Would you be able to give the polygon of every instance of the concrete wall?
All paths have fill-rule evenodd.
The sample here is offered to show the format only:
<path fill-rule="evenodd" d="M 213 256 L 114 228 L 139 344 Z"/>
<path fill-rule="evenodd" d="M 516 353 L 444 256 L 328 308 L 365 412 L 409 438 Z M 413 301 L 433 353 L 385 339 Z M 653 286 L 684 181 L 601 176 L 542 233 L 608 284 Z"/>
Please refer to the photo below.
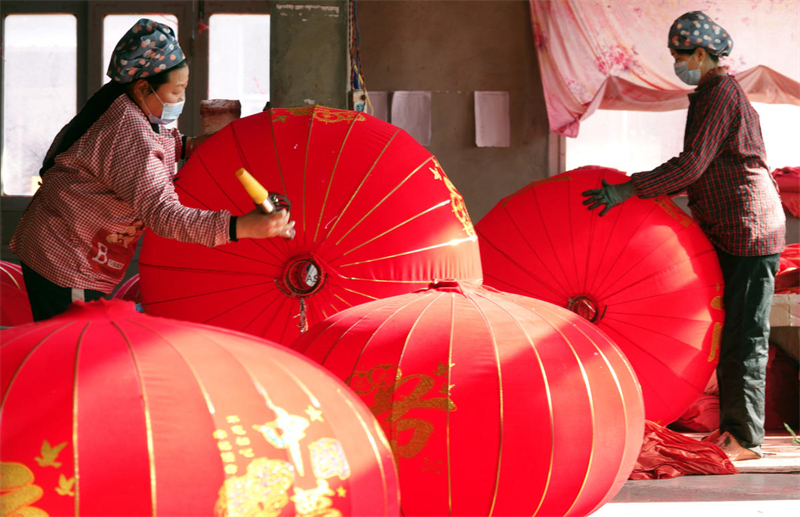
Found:
<path fill-rule="evenodd" d="M 275 2 L 271 5 L 270 76 L 270 95 L 272 107 L 295 107 L 310 104 L 319 104 L 334 108 L 347 108 L 348 34 L 348 3 L 344 0 L 329 1 L 303 0 L 299 1 Z"/>
<path fill-rule="evenodd" d="M 502 198 L 530 182 L 547 176 L 548 126 L 527 0 L 442 1 L 438 0 L 358 0 L 357 13 L 361 36 L 361 50 L 364 78 L 368 90 L 379 91 L 417 90 L 432 91 L 432 135 L 429 150 L 435 155 L 464 198 L 472 219 L 475 223 Z M 475 146 L 474 91 L 510 91 L 511 148 L 479 148 Z"/>

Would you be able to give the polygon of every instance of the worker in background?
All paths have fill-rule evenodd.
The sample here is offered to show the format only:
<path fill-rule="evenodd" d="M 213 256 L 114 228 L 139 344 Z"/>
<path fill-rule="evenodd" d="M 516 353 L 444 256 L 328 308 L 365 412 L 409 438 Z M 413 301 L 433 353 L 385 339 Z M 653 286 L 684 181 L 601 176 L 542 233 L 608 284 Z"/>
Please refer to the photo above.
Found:
<path fill-rule="evenodd" d="M 720 428 L 707 438 L 715 442 L 733 460 L 757 459 L 763 455 L 760 446 L 764 437 L 764 397 L 769 329 L 769 315 L 779 257 L 785 246 L 785 220 L 776 183 L 769 172 L 758 116 L 738 82 L 719 63 L 719 58 L 730 53 L 734 42 L 728 32 L 701 11 L 683 14 L 670 28 L 668 46 L 673 57 L 675 74 L 685 83 L 697 87 L 690 95 L 683 153 L 650 171 L 633 174 L 628 182 L 583 192 L 590 211 L 604 205 L 600 215 L 635 195 L 643 199 L 686 192 L 692 214 L 716 248 L 725 284 L 723 303 L 726 310 L 717 369 L 720 403 Z"/>
<path fill-rule="evenodd" d="M 122 38 L 114 49 L 107 74 L 112 80 L 98 91 L 56 137 L 40 171 L 42 182 L 21 220 L 11 240 L 10 248 L 20 258 L 34 320 L 40 321 L 64 312 L 71 302 L 95 300 L 111 293 L 124 276 L 145 226 L 163 237 L 215 247 L 243 238 L 293 237 L 293 223 L 284 209 L 267 215 L 258 209 L 237 218 L 226 211 L 212 211 L 186 207 L 180 204 L 173 185 L 175 166 L 180 159 L 189 157 L 207 135 L 196 138 L 182 136 L 177 129 L 163 126 L 178 119 L 183 107 L 190 69 L 171 27 L 147 19 L 140 19 Z"/>

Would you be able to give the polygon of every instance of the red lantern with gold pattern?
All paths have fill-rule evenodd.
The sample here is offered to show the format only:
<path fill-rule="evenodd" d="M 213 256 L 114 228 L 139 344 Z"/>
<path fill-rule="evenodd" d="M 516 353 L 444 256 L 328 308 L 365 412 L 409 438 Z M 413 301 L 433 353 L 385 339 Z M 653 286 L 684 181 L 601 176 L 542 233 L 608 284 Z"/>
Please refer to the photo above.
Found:
<path fill-rule="evenodd" d="M 398 515 L 397 479 L 389 447 L 372 415 L 349 389 L 318 366 L 285 348 L 236 332 L 139 314 L 131 302 L 75 303 L 68 312 L 47 321 L 2 331 L 0 351 L 0 479 L 2 483 L 0 501 L 5 515 L 158 516 L 355 516 Z"/>
<path fill-rule="evenodd" d="M 289 345 L 308 327 L 345 308 L 380 298 L 411 292 L 437 279 L 448 278 L 481 281 L 480 253 L 474 229 L 461 196 L 434 156 L 403 130 L 364 113 L 313 106 L 289 109 L 274 109 L 234 121 L 199 147 L 178 174 L 175 188 L 182 205 L 213 210 L 227 209 L 234 215 L 246 214 L 255 206 L 235 174 L 240 167 L 245 169 L 268 190 L 288 196 L 297 234 L 294 239 L 246 239 L 213 248 L 166 239 L 149 232 L 144 238 L 140 259 L 141 288 L 144 308 L 149 314 L 199 322 L 250 333 Z"/>
<path fill-rule="evenodd" d="M 5 327 L 11 327 L 31 323 L 33 320 L 30 304 L 27 294 L 21 267 L 19 265 L 5 261 L 0 261 L 0 326 Z"/>
<path fill-rule="evenodd" d="M 342 311 L 309 330 L 293 346 L 343 379 L 359 394 L 379 420 L 393 448 L 399 471 L 404 516 L 461 515 L 521 516 L 587 515 L 606 502 L 621 488 L 633 468 L 642 443 L 644 420 L 641 392 L 635 376 L 623 354 L 600 329 L 571 312 L 549 303 L 468 284 L 444 281 L 427 290 L 372 302 Z"/>
<path fill-rule="evenodd" d="M 633 197 L 601 218 L 583 204 L 582 192 L 601 187 L 602 179 L 614 184 L 626 181 L 626 175 L 614 169 L 588 166 L 535 182 L 500 201 L 477 225 L 486 284 L 505 291 L 541 299 L 576 312 L 603 329 L 624 352 L 641 381 L 647 419 L 665 425 L 677 419 L 702 393 L 715 367 L 724 316 L 722 304 L 723 279 L 715 249 L 696 222 L 666 196 L 649 199 Z"/>

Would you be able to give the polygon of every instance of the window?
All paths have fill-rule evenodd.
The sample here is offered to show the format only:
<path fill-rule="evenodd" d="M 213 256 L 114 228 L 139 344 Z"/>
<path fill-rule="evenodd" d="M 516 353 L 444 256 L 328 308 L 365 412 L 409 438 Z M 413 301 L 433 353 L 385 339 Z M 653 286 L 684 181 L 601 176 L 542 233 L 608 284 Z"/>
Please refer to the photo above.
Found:
<path fill-rule="evenodd" d="M 68 14 L 27 14 L 23 15 L 8 15 L 4 20 L 4 34 L 5 46 L 3 50 L 4 68 L 2 171 L 3 195 L 32 195 L 38 187 L 39 171 L 45 155 L 55 135 L 76 113 L 77 77 L 77 24 L 75 16 Z"/>
<path fill-rule="evenodd" d="M 269 15 L 213 14 L 209 19 L 209 99 L 239 99 L 242 106 L 242 117 L 262 111 L 269 98 L 269 54 L 270 28 Z"/>
<path fill-rule="evenodd" d="M 671 158 L 680 154 L 683 149 L 683 138 L 687 111 L 646 112 L 599 110 L 581 124 L 579 135 L 576 139 L 566 138 L 566 171 L 585 165 L 599 165 L 615 168 L 628 173 L 652 170 Z M 767 153 L 768 166 L 773 170 L 780 167 L 800 165 L 800 114 L 800 106 L 752 103 L 761 118 L 761 127 Z"/>

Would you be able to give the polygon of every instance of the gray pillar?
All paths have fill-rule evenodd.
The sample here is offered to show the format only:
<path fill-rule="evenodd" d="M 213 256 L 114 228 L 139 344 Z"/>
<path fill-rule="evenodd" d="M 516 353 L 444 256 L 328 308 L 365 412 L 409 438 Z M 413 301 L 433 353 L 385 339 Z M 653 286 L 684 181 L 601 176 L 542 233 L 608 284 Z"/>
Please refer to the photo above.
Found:
<path fill-rule="evenodd" d="M 311 104 L 318 104 L 334 108 L 347 108 L 348 72 L 348 2 L 344 0 L 298 0 L 294 1 L 274 1 L 271 6 L 271 43 L 270 90 L 271 106 L 283 108 L 296 107 Z"/>

